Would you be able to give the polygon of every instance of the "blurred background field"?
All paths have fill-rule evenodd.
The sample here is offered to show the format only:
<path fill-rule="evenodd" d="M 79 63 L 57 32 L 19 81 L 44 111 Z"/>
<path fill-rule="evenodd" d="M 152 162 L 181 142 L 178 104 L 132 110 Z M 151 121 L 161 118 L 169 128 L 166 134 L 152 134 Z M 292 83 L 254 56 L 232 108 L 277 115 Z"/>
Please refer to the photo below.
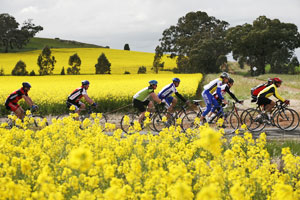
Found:
<path fill-rule="evenodd" d="M 139 67 L 143 66 L 147 68 L 147 73 L 152 73 L 151 68 L 153 65 L 154 53 L 138 52 L 104 48 L 56 48 L 52 49 L 51 48 L 52 54 L 57 61 L 53 72 L 55 74 L 59 74 L 64 66 L 65 70 L 69 67 L 68 63 L 69 59 L 73 54 L 77 53 L 81 60 L 81 67 L 80 74 L 95 74 L 95 65 L 99 56 L 104 53 L 111 64 L 111 74 L 124 74 L 125 70 L 132 74 L 136 74 Z M 42 50 L 35 50 L 33 51 L 10 53 L 0 53 L 0 68 L 3 68 L 5 75 L 10 75 L 12 70 L 15 66 L 18 61 L 21 60 L 26 63 L 27 71 L 31 72 L 33 69 L 37 75 L 39 68 L 37 62 L 38 56 L 41 54 Z M 162 62 L 164 62 L 164 69 L 170 70 L 176 67 L 176 60 L 172 59 L 165 55 L 162 59 Z M 166 73 L 171 73 L 167 71 Z"/>

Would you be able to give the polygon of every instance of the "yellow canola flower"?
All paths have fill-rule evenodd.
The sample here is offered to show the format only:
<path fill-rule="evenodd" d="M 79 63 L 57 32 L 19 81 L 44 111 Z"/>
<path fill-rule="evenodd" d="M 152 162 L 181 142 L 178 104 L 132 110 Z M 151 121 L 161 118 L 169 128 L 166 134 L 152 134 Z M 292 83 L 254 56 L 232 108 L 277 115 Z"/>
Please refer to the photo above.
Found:
<path fill-rule="evenodd" d="M 81 148 L 74 149 L 70 152 L 69 157 L 68 164 L 71 168 L 79 170 L 83 172 L 88 170 L 91 166 L 93 162 L 93 157 L 92 152 L 88 149 L 80 147 Z"/>

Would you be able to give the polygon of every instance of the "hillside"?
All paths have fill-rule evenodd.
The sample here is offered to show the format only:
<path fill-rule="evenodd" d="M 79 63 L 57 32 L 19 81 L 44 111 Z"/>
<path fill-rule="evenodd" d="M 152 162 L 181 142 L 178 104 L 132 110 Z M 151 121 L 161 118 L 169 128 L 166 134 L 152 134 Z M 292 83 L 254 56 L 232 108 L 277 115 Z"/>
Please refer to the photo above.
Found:
<path fill-rule="evenodd" d="M 88 44 L 80 42 L 69 40 L 65 40 L 57 38 L 53 39 L 47 38 L 40 38 L 37 37 L 30 39 L 29 43 L 22 49 L 16 49 L 18 48 L 13 49 L 9 49 L 9 52 L 23 52 L 35 50 L 39 50 L 43 49 L 47 44 L 50 48 L 108 48 L 101 46 L 92 44 Z M 0 51 L 1 53 L 4 51 L 3 48 L 0 47 Z"/>

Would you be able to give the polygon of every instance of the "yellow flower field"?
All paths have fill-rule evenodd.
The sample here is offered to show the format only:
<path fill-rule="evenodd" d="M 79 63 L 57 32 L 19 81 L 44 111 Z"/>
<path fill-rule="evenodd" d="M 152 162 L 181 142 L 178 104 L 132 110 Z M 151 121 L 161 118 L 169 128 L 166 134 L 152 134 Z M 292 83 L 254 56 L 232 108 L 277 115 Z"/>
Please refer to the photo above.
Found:
<path fill-rule="evenodd" d="M 80 122 L 69 117 L 62 120 L 53 120 L 51 125 L 40 130 L 19 129 L 15 127 L 11 129 L 0 128 L 0 199 L 51 199 L 55 200 L 66 199 L 106 199 L 110 200 L 133 199 L 150 200 L 155 199 L 202 200 L 223 199 L 221 200 L 266 199 L 279 200 L 283 199 L 288 200 L 300 199 L 300 157 L 292 155 L 288 148 L 282 149 L 282 159 L 283 167 L 279 169 L 278 165 L 272 162 L 269 154 L 265 147 L 266 143 L 266 135 L 262 133 L 256 141 L 249 132 L 243 136 L 237 135 L 227 141 L 222 135 L 222 131 L 217 132 L 205 125 L 193 130 L 189 129 L 186 133 L 182 132 L 179 126 L 164 129 L 159 135 L 135 133 L 131 135 L 124 135 L 121 130 L 111 130 L 113 135 L 109 136 L 98 123 L 93 124 L 87 128 L 83 129 L 79 128 Z"/>
<path fill-rule="evenodd" d="M 75 89 L 81 86 L 81 80 L 90 80 L 90 86 L 88 90 L 88 94 L 91 98 L 95 99 L 102 111 L 111 109 L 119 106 L 123 106 L 131 102 L 133 95 L 140 90 L 148 86 L 148 81 L 154 79 L 158 81 L 158 86 L 155 92 L 157 93 L 167 84 L 172 83 L 172 78 L 177 77 L 181 79 L 181 83 L 178 88 L 179 92 L 188 97 L 196 96 L 195 95 L 198 85 L 202 78 L 202 74 L 155 74 L 135 75 L 129 74 L 131 75 L 99 75 L 63 76 L 27 76 L 23 77 L 11 76 L 0 76 L 0 83 L 1 87 L 0 94 L 1 109 L 3 114 L 5 110 L 4 103 L 9 94 L 17 89 L 21 88 L 21 83 L 25 81 L 29 82 L 32 86 L 29 95 L 32 99 L 40 108 L 43 113 L 50 114 L 53 112 L 59 113 L 58 112 L 65 108 L 65 102 L 69 94 Z"/>
<path fill-rule="evenodd" d="M 65 49 L 51 49 L 52 55 L 56 57 L 57 62 L 55 65 L 54 74 L 60 74 L 63 66 L 65 70 L 70 66 L 68 65 L 69 57 L 74 54 L 77 53 L 81 59 L 81 67 L 80 74 L 95 74 L 95 65 L 99 56 L 103 53 L 105 54 L 111 64 L 111 74 L 124 74 L 125 71 L 135 74 L 137 73 L 139 67 L 143 66 L 147 67 L 147 73 L 151 73 L 151 68 L 153 65 L 154 53 L 139 52 L 131 51 L 127 51 L 114 49 L 98 48 L 69 48 Z M 18 61 L 21 60 L 25 62 L 27 66 L 27 71 L 31 72 L 33 69 L 37 75 L 39 68 L 37 64 L 37 59 L 42 50 L 37 50 L 35 51 L 24 52 L 18 53 L 0 53 L 0 68 L 4 69 L 5 74 L 10 75 L 12 70 L 15 66 Z M 164 55 L 162 62 L 166 62 L 164 63 L 165 69 L 172 69 L 176 67 L 176 59 L 171 59 Z"/>

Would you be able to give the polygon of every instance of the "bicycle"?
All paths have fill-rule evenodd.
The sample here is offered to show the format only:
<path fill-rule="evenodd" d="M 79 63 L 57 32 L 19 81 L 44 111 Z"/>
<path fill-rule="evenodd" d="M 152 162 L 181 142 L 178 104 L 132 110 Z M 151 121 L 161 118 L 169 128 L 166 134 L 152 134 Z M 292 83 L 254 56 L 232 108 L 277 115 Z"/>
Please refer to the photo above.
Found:
<path fill-rule="evenodd" d="M 289 106 L 280 101 L 276 101 L 275 107 L 272 111 L 271 114 L 271 118 L 269 119 L 266 113 L 262 110 L 260 106 L 255 107 L 257 108 L 248 109 L 248 112 L 245 117 L 244 122 L 247 126 L 248 130 L 251 131 L 255 132 L 263 130 L 266 126 L 267 125 L 269 125 L 280 128 L 281 130 L 288 131 L 292 131 L 296 129 L 299 125 L 299 117 L 298 113 L 294 110 L 286 107 Z"/>
<path fill-rule="evenodd" d="M 155 106 L 154 112 L 150 113 L 149 119 L 150 118 L 149 128 L 153 131 L 161 132 L 162 128 L 168 127 L 172 125 L 174 121 L 172 116 L 160 107 L 163 107 L 160 105 L 155 104 L 154 108 Z M 138 122 L 140 114 L 140 112 L 136 109 L 132 112 L 130 112 L 126 114 L 122 117 L 120 122 L 121 128 L 125 133 L 129 133 L 134 132 L 135 129 L 139 129 L 143 130 L 145 128 L 144 123 L 147 118 L 146 116 L 143 120 L 141 124 Z M 151 120 L 152 122 L 152 127 L 151 124 Z"/>
<path fill-rule="evenodd" d="M 35 129 L 38 128 L 42 128 L 49 125 L 47 119 L 35 112 L 37 112 L 38 111 L 29 109 L 25 111 L 26 115 L 25 116 L 22 120 L 18 118 L 17 117 L 14 112 L 11 112 L 10 116 L 9 114 L 6 120 L 9 129 L 13 128 L 14 126 L 17 127 L 21 127 L 25 125 L 27 128 L 31 128 Z M 21 121 L 18 121 L 19 120 Z"/>
<path fill-rule="evenodd" d="M 213 113 L 214 116 L 210 117 L 212 118 L 207 121 L 204 117 L 204 122 L 208 122 L 209 125 L 210 123 L 210 127 L 217 129 L 221 128 L 225 129 L 225 133 L 232 133 L 236 131 L 240 125 L 240 119 L 238 114 L 238 110 L 235 104 L 237 103 L 233 102 L 233 106 L 231 110 L 229 111 L 225 111 L 224 113 L 224 108 L 228 107 L 227 106 L 226 104 L 226 107 L 219 106 L 218 109 L 217 113 Z M 187 128 L 198 128 L 200 124 L 200 118 L 202 114 L 205 109 L 205 107 L 201 107 L 200 104 L 201 100 L 194 100 L 194 104 L 196 104 L 197 105 L 199 109 L 198 113 L 192 112 L 187 114 L 183 120 L 184 125 L 182 125 L 186 131 Z"/>
<path fill-rule="evenodd" d="M 95 112 L 96 107 L 90 106 L 89 105 L 86 109 L 82 109 L 78 119 L 82 122 L 86 119 L 88 119 L 94 122 L 96 122 L 103 127 L 105 127 L 105 123 L 107 123 L 107 121 L 108 117 L 105 114 L 101 113 Z M 62 119 L 67 116 L 64 115 L 66 114 L 61 114 L 56 117 L 57 121 L 58 119 Z M 73 113 L 75 113 L 75 111 L 70 112 Z"/>

